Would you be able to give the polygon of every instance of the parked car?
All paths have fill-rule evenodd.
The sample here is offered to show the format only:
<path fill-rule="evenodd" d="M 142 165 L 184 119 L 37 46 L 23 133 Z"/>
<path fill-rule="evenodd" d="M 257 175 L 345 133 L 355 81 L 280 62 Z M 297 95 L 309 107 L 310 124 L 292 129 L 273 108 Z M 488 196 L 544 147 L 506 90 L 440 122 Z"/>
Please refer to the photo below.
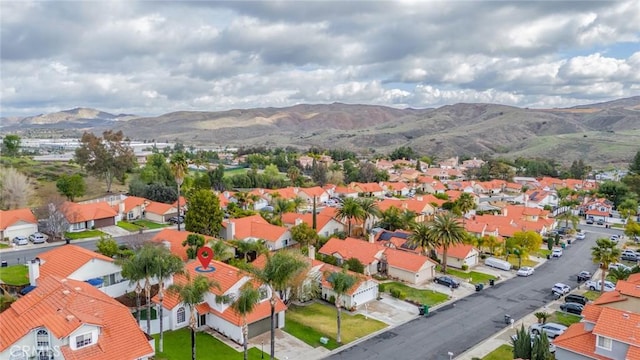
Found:
<path fill-rule="evenodd" d="M 609 263 L 608 270 L 610 270 L 617 269 L 630 271 L 631 269 L 630 267 L 624 264 L 620 263 L 611 263 L 610 265 Z"/>
<path fill-rule="evenodd" d="M 584 240 L 586 238 L 586 234 L 582 232 L 578 232 L 580 233 L 577 233 L 575 237 L 577 241 L 578 240 Z"/>
<path fill-rule="evenodd" d="M 434 281 L 439 284 L 444 285 L 448 287 L 454 288 L 458 288 L 460 286 L 459 282 L 448 276 L 442 276 L 434 278 Z"/>
<path fill-rule="evenodd" d="M 581 271 L 577 276 L 577 281 L 580 282 L 586 281 L 591 279 L 592 275 L 589 271 Z"/>
<path fill-rule="evenodd" d="M 591 225 L 595 223 L 594 222 L 593 218 L 590 218 L 586 220 L 586 224 L 587 224 Z"/>
<path fill-rule="evenodd" d="M 569 313 L 579 315 L 581 315 L 582 312 L 584 308 L 585 307 L 581 304 L 577 303 L 573 303 L 569 302 L 571 303 L 567 303 L 560 305 L 560 310 Z"/>
<path fill-rule="evenodd" d="M 631 261 L 635 262 L 639 260 L 640 259 L 636 253 L 623 253 L 621 256 L 621 260 L 627 261 Z"/>
<path fill-rule="evenodd" d="M 611 241 L 617 244 L 620 239 L 620 236 L 615 234 L 610 236 L 610 241 Z"/>
<path fill-rule="evenodd" d="M 543 324 L 538 323 L 534 323 L 530 328 L 530 332 L 535 335 L 539 335 L 544 331 L 549 338 L 553 339 L 563 334 L 567 329 L 567 327 L 563 325 L 551 322 Z"/>
<path fill-rule="evenodd" d="M 552 288 L 552 292 L 556 294 L 563 295 L 567 294 L 571 291 L 571 287 L 563 283 L 556 283 Z"/>
<path fill-rule="evenodd" d="M 184 223 L 184 216 L 180 215 L 182 216 L 175 216 L 168 219 L 169 222 L 173 224 Z"/>
<path fill-rule="evenodd" d="M 632 249 L 625 249 L 621 254 L 623 255 L 628 254 L 633 255 L 640 256 L 640 251 L 636 251 Z"/>
<path fill-rule="evenodd" d="M 29 241 L 27 237 L 23 236 L 15 236 L 12 241 L 16 245 L 28 245 Z"/>
<path fill-rule="evenodd" d="M 563 254 L 563 250 L 560 248 L 553 248 L 551 256 L 554 258 L 560 258 Z"/>
<path fill-rule="evenodd" d="M 534 268 L 526 266 L 522 266 L 517 272 L 517 276 L 529 276 L 533 274 L 534 272 Z"/>
<path fill-rule="evenodd" d="M 585 296 L 576 294 L 568 294 L 565 298 L 565 302 L 568 303 L 578 303 L 576 304 L 586 305 L 589 301 Z"/>
<path fill-rule="evenodd" d="M 41 244 L 46 242 L 48 238 L 48 236 L 42 233 L 38 232 L 34 233 L 29 236 L 29 241 L 30 241 L 35 244 Z"/>
<path fill-rule="evenodd" d="M 595 281 L 596 280 L 591 280 L 584 284 L 589 290 L 596 291 L 600 291 L 601 289 L 601 280 Z M 605 292 L 609 292 L 615 290 L 615 286 L 612 282 L 608 281 L 605 281 L 604 290 Z"/>
<path fill-rule="evenodd" d="M 606 223 L 602 220 L 598 220 L 596 223 L 596 225 L 603 225 Z"/>

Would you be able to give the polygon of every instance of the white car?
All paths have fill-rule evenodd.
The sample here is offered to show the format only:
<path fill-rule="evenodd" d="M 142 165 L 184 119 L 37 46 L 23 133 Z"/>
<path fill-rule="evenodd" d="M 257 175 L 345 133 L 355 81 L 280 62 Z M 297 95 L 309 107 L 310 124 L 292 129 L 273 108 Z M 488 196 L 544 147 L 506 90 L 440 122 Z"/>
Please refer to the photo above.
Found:
<path fill-rule="evenodd" d="M 555 258 L 560 258 L 563 254 L 563 250 L 560 248 L 554 248 L 552 251 L 552 252 L 551 256 Z"/>
<path fill-rule="evenodd" d="M 552 288 L 552 293 L 554 293 L 560 295 L 564 295 L 568 294 L 571 290 L 571 287 L 563 283 L 556 283 Z"/>
<path fill-rule="evenodd" d="M 555 323 L 549 322 L 544 324 L 536 323 L 530 326 L 530 332 L 535 335 L 540 335 L 544 331 L 550 339 L 554 339 L 563 334 L 567 330 L 567 326 Z"/>
<path fill-rule="evenodd" d="M 582 232 L 580 232 L 576 234 L 575 238 L 578 240 L 584 240 L 586 238 L 586 234 Z"/>
<path fill-rule="evenodd" d="M 25 236 L 15 236 L 12 241 L 16 245 L 28 245 L 29 242 L 27 237 Z"/>
<path fill-rule="evenodd" d="M 596 280 L 591 280 L 587 282 L 586 281 L 585 285 L 589 290 L 596 291 L 600 291 L 601 289 L 601 280 L 595 281 Z M 604 291 L 607 292 L 613 291 L 615 290 L 615 286 L 613 283 L 609 281 L 605 281 Z"/>
<path fill-rule="evenodd" d="M 618 269 L 623 270 L 630 271 L 631 269 L 630 267 L 624 264 L 620 263 L 612 263 L 608 265 L 608 270 Z"/>
<path fill-rule="evenodd" d="M 29 241 L 30 241 L 35 244 L 41 244 L 46 242 L 48 238 L 48 236 L 39 232 L 38 232 L 31 234 L 29 237 Z"/>
<path fill-rule="evenodd" d="M 617 244 L 620 239 L 620 237 L 621 236 L 613 234 L 615 235 L 611 235 L 610 240 L 611 242 L 612 240 L 612 242 Z"/>
<path fill-rule="evenodd" d="M 532 275 L 534 272 L 534 268 L 526 266 L 522 266 L 517 272 L 517 276 L 524 276 L 524 277 Z"/>

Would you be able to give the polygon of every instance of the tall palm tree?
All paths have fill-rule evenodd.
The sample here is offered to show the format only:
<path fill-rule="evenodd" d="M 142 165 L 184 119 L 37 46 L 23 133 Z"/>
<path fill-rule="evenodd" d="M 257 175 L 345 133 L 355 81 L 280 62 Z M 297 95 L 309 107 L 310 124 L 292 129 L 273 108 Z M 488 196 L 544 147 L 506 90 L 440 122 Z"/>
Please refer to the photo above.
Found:
<path fill-rule="evenodd" d="M 577 228 L 577 226 L 580 220 L 580 218 L 572 213 L 571 210 L 568 210 L 563 213 L 557 216 L 556 219 L 560 220 L 565 222 L 565 227 L 568 227 L 569 222 L 571 222 L 572 226 L 573 229 Z"/>
<path fill-rule="evenodd" d="M 463 225 L 464 225 L 465 219 L 464 215 L 470 211 L 476 208 L 476 205 L 474 197 L 470 193 L 464 192 L 460 195 L 460 196 L 455 202 L 456 207 L 460 210 L 462 217 L 463 221 Z"/>
<path fill-rule="evenodd" d="M 373 222 L 374 218 L 378 216 L 379 213 L 378 204 L 376 200 L 372 198 L 360 198 L 358 202 L 364 214 L 365 230 L 369 231 Z"/>
<path fill-rule="evenodd" d="M 136 298 L 136 318 L 139 325 L 141 316 L 140 312 L 141 305 L 140 294 L 142 293 L 143 287 L 142 285 L 145 279 L 144 269 L 139 262 L 134 260 L 135 255 L 130 257 L 122 258 L 118 258 L 118 263 L 121 267 L 121 273 L 124 278 L 128 279 L 130 284 L 136 284 L 135 288 Z"/>
<path fill-rule="evenodd" d="M 198 275 L 192 279 L 187 273 L 186 282 L 179 284 L 173 284 L 168 288 L 168 292 L 177 294 L 182 303 L 188 307 L 190 312 L 191 346 L 192 360 L 196 360 L 196 339 L 195 335 L 196 325 L 196 312 L 195 307 L 204 301 L 205 296 L 213 286 L 219 288 L 219 284 L 202 275 Z"/>
<path fill-rule="evenodd" d="M 184 264 L 179 256 L 172 254 L 165 246 L 157 246 L 157 254 L 155 255 L 155 259 L 157 266 L 155 276 L 158 280 L 159 289 L 158 293 L 159 307 L 159 328 L 160 332 L 159 343 L 159 348 L 160 352 L 163 352 L 163 341 L 164 337 L 163 318 L 163 305 L 165 284 L 165 280 L 168 279 L 173 278 L 174 275 L 183 273 L 184 269 Z"/>
<path fill-rule="evenodd" d="M 133 256 L 122 260 L 122 273 L 123 277 L 128 279 L 133 282 L 142 282 L 146 298 L 146 311 L 147 333 L 150 333 L 151 329 L 151 281 L 157 272 L 158 266 L 156 262 L 156 258 L 159 246 L 152 243 L 145 243 L 142 247 L 137 250 Z"/>
<path fill-rule="evenodd" d="M 337 332 L 336 339 L 337 343 L 341 343 L 341 318 L 342 298 L 356 282 L 358 278 L 348 273 L 345 268 L 340 272 L 333 272 L 327 277 L 327 281 L 332 284 L 333 291 L 335 294 L 335 304 L 337 311 Z"/>
<path fill-rule="evenodd" d="M 424 255 L 428 257 L 428 251 L 435 249 L 438 239 L 432 238 L 432 233 L 426 223 L 417 223 L 413 228 L 411 233 L 408 238 L 409 243 L 413 245 L 421 247 Z"/>
<path fill-rule="evenodd" d="M 177 187 L 177 191 L 178 199 L 177 204 L 178 218 L 181 214 L 180 193 L 181 189 L 184 179 L 188 172 L 188 166 L 187 161 L 185 155 L 181 152 L 176 152 L 172 157 L 170 161 L 170 167 L 176 181 Z M 181 221 L 178 221 L 177 230 L 180 231 Z"/>
<path fill-rule="evenodd" d="M 242 320 L 243 347 L 244 351 L 244 360 L 248 360 L 248 332 L 247 315 L 253 312 L 260 300 L 260 294 L 258 290 L 254 288 L 252 282 L 250 281 L 242 286 L 238 295 L 232 303 L 231 308 L 241 316 Z"/>
<path fill-rule="evenodd" d="M 348 222 L 348 236 L 351 236 L 352 224 L 352 220 L 365 220 L 366 215 L 360 204 L 357 199 L 351 198 L 345 198 L 342 204 L 342 207 L 337 210 L 336 215 L 339 218 L 344 220 L 345 218 Z"/>
<path fill-rule="evenodd" d="M 272 360 L 275 359 L 275 308 L 277 301 L 277 292 L 283 292 L 287 290 L 291 281 L 303 270 L 307 267 L 307 262 L 303 259 L 301 254 L 294 253 L 290 251 L 279 251 L 272 255 L 268 252 L 266 263 L 262 269 L 255 268 L 253 267 L 249 269 L 257 279 L 269 288 L 271 295 L 270 299 L 271 313 L 271 337 L 270 356 Z"/>
<path fill-rule="evenodd" d="M 436 215 L 433 220 L 427 225 L 429 234 L 433 239 L 437 239 L 436 244 L 443 249 L 442 269 L 446 274 L 447 266 L 447 254 L 450 247 L 463 242 L 466 237 L 464 228 L 463 227 L 455 216 L 448 212 L 444 212 Z"/>
<path fill-rule="evenodd" d="M 600 264 L 600 268 L 602 272 L 601 281 L 600 291 L 603 292 L 604 290 L 604 285 L 606 277 L 606 273 L 610 264 L 618 261 L 621 254 L 621 250 L 617 247 L 615 243 L 608 239 L 604 238 L 596 239 L 596 246 L 591 248 L 591 253 L 593 262 Z"/>
<path fill-rule="evenodd" d="M 378 226 L 390 231 L 394 231 L 403 227 L 403 221 L 400 209 L 394 206 L 392 206 L 385 210 L 380 212 L 380 220 L 377 225 Z"/>

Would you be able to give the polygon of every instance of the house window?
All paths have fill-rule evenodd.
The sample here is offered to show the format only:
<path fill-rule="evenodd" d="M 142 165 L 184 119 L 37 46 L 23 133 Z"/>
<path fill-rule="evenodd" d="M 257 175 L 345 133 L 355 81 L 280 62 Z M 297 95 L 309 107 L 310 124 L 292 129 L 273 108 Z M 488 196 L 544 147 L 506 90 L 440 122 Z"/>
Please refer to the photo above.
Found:
<path fill-rule="evenodd" d="M 268 291 L 266 287 L 260 287 L 259 290 L 260 300 L 263 300 L 267 298 L 268 296 Z"/>
<path fill-rule="evenodd" d="M 52 350 L 43 350 L 38 353 L 38 360 L 52 360 L 54 359 L 53 352 Z"/>
<path fill-rule="evenodd" d="M 116 278 L 116 274 L 108 274 L 110 275 L 103 276 L 103 286 L 109 286 L 113 285 L 117 283 Z"/>
<path fill-rule="evenodd" d="M 92 342 L 92 334 L 90 333 L 85 333 L 87 334 L 83 334 L 76 337 L 76 346 L 77 348 L 81 348 L 85 346 L 90 345 Z"/>
<path fill-rule="evenodd" d="M 611 350 L 612 348 L 612 340 L 613 339 L 600 336 L 598 336 L 597 339 L 597 347 L 607 350 Z"/>
<path fill-rule="evenodd" d="M 46 329 L 39 329 L 36 334 L 36 343 L 37 347 L 48 347 L 49 345 L 49 335 Z"/>
<path fill-rule="evenodd" d="M 186 312 L 184 307 L 180 307 L 177 311 L 177 321 L 178 323 L 182 323 L 186 321 Z"/>

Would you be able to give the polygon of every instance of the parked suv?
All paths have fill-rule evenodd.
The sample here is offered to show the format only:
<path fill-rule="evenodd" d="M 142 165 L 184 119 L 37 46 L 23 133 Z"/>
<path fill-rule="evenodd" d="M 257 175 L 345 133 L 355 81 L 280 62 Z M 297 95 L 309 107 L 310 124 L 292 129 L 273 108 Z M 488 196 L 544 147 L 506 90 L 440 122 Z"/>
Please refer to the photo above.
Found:
<path fill-rule="evenodd" d="M 577 281 L 580 282 L 586 281 L 591 279 L 592 275 L 590 272 L 586 271 L 581 271 L 577 276 Z"/>
<path fill-rule="evenodd" d="M 30 241 L 35 244 L 41 244 L 46 242 L 48 238 L 47 235 L 44 234 L 39 232 L 38 232 L 31 234 L 29 237 L 29 241 Z"/>
<path fill-rule="evenodd" d="M 564 295 L 568 294 L 571 290 L 570 286 L 567 285 L 562 283 L 556 283 L 552 288 L 552 292 L 559 295 Z"/>
<path fill-rule="evenodd" d="M 544 324 L 536 323 L 530 326 L 530 332 L 535 335 L 538 335 L 545 331 L 548 337 L 553 339 L 563 334 L 567 330 L 566 326 L 559 324 L 550 322 Z"/>
<path fill-rule="evenodd" d="M 452 278 L 448 276 L 442 276 L 434 278 L 434 281 L 439 284 L 444 285 L 451 288 L 458 288 L 460 284 L 455 280 Z"/>
<path fill-rule="evenodd" d="M 568 303 L 575 303 L 583 305 L 586 305 L 589 301 L 586 297 L 581 295 L 575 294 L 568 294 L 565 298 L 565 302 Z"/>

